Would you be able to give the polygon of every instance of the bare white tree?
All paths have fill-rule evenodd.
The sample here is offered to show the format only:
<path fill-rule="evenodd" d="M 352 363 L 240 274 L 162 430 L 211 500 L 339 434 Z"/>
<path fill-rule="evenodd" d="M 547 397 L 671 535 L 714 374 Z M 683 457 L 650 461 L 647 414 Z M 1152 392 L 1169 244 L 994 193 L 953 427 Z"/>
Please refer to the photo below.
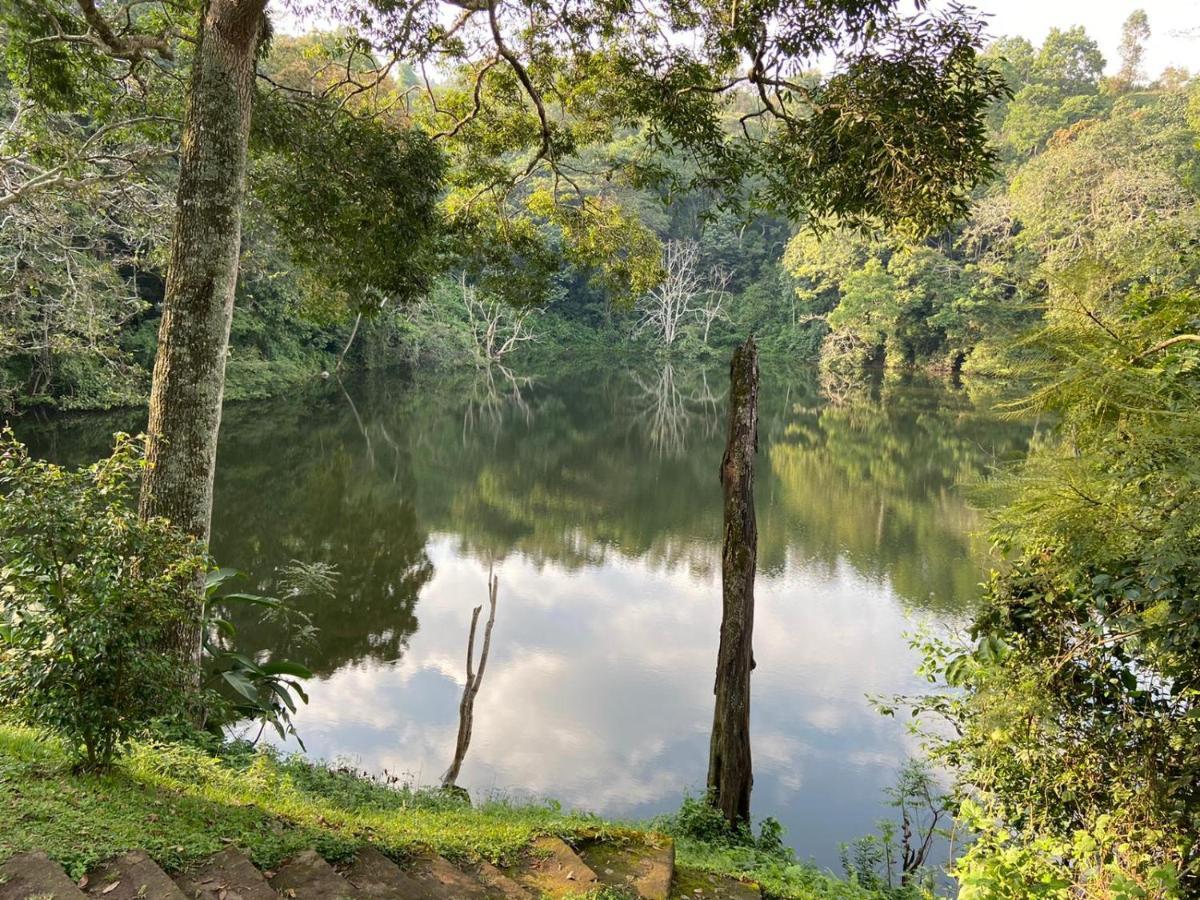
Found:
<path fill-rule="evenodd" d="M 703 305 L 697 307 L 697 313 L 703 325 L 703 342 L 707 347 L 711 325 L 718 320 L 728 321 L 730 317 L 723 311 L 723 306 L 728 296 L 728 291 L 733 272 L 714 265 L 710 273 L 709 286 L 704 293 Z"/>
<path fill-rule="evenodd" d="M 684 324 L 696 314 L 695 302 L 704 289 L 699 266 L 699 246 L 695 241 L 672 241 L 665 243 L 663 250 L 664 278 L 658 286 L 643 296 L 638 305 L 641 316 L 635 328 L 637 332 L 648 330 L 659 338 L 668 347 L 674 344 Z"/>
<path fill-rule="evenodd" d="M 495 297 L 481 298 L 476 286 L 468 284 L 464 273 L 460 278 L 461 294 L 477 353 L 482 360 L 489 363 L 498 363 L 521 344 L 536 340 L 536 336 L 531 326 L 531 321 L 543 312 L 540 307 L 515 307 Z"/>

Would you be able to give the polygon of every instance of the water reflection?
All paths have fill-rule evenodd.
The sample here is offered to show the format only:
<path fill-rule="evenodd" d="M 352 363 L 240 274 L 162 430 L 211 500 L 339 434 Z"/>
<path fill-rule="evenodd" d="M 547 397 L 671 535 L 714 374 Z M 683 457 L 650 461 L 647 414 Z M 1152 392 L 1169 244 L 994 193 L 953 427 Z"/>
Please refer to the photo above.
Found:
<path fill-rule="evenodd" d="M 262 593 L 276 589 L 277 572 L 292 560 L 329 563 L 339 570 L 336 598 L 305 608 L 321 632 L 314 646 L 294 646 L 268 626 L 241 622 L 240 633 L 256 645 L 296 657 L 318 673 L 296 722 L 311 753 L 435 782 L 455 744 L 463 686 L 463 609 L 474 605 L 490 560 L 504 584 L 504 615 L 496 622 L 485 702 L 475 714 L 472 745 L 457 782 L 469 790 L 525 790 L 613 815 L 642 816 L 675 807 L 684 788 L 704 784 L 719 620 L 720 463 L 725 373 L 666 368 L 632 373 L 611 365 L 525 379 L 496 370 L 414 384 L 387 378 L 227 410 L 220 448 L 213 550 L 222 563 L 246 569 Z M 1023 451 L 1029 429 L 994 417 L 945 388 L 896 383 L 830 405 L 809 378 L 766 371 L 761 396 L 758 502 L 760 542 L 752 730 L 756 768 L 754 814 L 780 817 L 800 852 L 836 867 L 838 843 L 871 830 L 883 810 L 881 791 L 911 748 L 902 725 L 875 715 L 863 697 L 918 688 L 905 639 L 910 617 L 943 619 L 962 614 L 982 576 L 980 549 L 968 534 L 976 523 L 956 484 Z M 87 459 L 103 451 L 113 426 L 137 430 L 140 416 L 52 421 L 23 431 L 38 449 L 62 459 Z"/>
<path fill-rule="evenodd" d="M 677 384 L 674 366 L 668 361 L 655 373 L 631 373 L 632 382 L 638 389 L 633 401 L 637 415 L 632 421 L 639 432 L 645 435 L 658 456 L 677 459 L 686 454 L 689 439 L 698 433 L 710 438 L 719 431 L 721 419 L 721 401 L 708 385 L 708 370 L 700 369 L 692 380 L 695 384 Z"/>

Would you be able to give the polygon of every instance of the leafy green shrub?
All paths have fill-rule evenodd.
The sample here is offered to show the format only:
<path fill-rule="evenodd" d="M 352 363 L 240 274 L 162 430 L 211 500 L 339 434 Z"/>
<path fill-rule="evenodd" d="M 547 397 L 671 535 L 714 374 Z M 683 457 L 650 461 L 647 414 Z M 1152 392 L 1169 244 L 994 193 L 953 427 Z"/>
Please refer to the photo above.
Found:
<path fill-rule="evenodd" d="M 733 846 L 750 848 L 765 854 L 787 856 L 790 852 L 785 846 L 783 840 L 784 831 L 782 826 L 775 818 L 767 817 L 760 822 L 757 838 L 748 824 L 742 823 L 736 827 L 730 826 L 719 809 L 712 803 L 707 795 L 696 797 L 689 794 L 684 797 L 679 812 L 662 820 L 660 824 L 668 833 L 716 846 Z"/>
<path fill-rule="evenodd" d="M 236 627 L 225 615 L 228 608 L 237 605 L 258 609 L 264 620 L 271 619 L 290 629 L 293 624 L 298 625 L 303 639 L 311 639 L 315 632 L 310 617 L 278 598 L 242 593 L 217 595 L 221 585 L 239 573 L 229 569 L 216 569 L 208 572 L 205 596 L 204 659 L 206 695 L 203 699 L 208 724 L 218 727 L 247 718 L 260 722 L 259 737 L 270 724 L 281 738 L 291 735 L 304 747 L 291 719 L 297 708 L 297 700 L 307 703 L 308 698 L 299 679 L 312 678 L 312 672 L 299 663 L 289 660 L 259 661 L 239 651 L 235 643 Z M 322 592 L 332 595 L 332 568 L 314 575 L 313 568 L 294 563 L 290 569 L 303 571 L 309 583 L 320 580 Z"/>
<path fill-rule="evenodd" d="M 768 818 L 761 821 L 757 837 L 746 823 L 732 829 L 705 795 L 685 796 L 679 812 L 654 820 L 653 828 L 673 836 L 676 842 L 677 862 L 681 869 L 707 872 L 757 882 L 766 896 L 810 900 L 908 900 L 919 895 L 906 889 L 899 892 L 863 884 L 856 879 L 840 880 L 811 864 L 797 861 L 794 851 L 783 843 L 783 828 L 776 819 Z"/>
<path fill-rule="evenodd" d="M 113 455 L 83 469 L 72 470 L 31 458 L 9 429 L 0 433 L 0 697 L 20 719 L 60 733 L 76 749 L 83 748 L 87 768 L 104 769 L 128 738 L 152 719 L 181 711 L 186 700 L 170 641 L 174 628 L 189 613 L 188 588 L 203 572 L 205 561 L 194 542 L 162 519 L 140 521 L 132 502 L 143 466 L 140 441 L 118 434 Z"/>
<path fill-rule="evenodd" d="M 674 833 L 708 843 L 725 843 L 734 841 L 741 836 L 732 830 L 720 810 L 711 803 L 705 796 L 697 797 L 689 795 L 684 798 L 679 811 L 672 817 L 669 823 L 670 830 Z"/>

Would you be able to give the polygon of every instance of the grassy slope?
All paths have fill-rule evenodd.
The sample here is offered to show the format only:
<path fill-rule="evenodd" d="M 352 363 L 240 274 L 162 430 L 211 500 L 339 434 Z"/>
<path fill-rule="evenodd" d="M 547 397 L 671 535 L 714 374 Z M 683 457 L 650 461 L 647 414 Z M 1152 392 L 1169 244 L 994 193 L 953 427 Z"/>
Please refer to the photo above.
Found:
<path fill-rule="evenodd" d="M 519 805 L 492 801 L 472 808 L 444 795 L 395 790 L 353 775 L 259 752 L 218 757 L 191 746 L 139 743 L 110 775 L 73 774 L 69 755 L 56 743 L 19 726 L 0 725 L 0 859 L 27 849 L 45 849 L 77 878 L 97 862 L 123 849 L 143 848 L 168 869 L 177 869 L 232 842 L 244 848 L 259 866 L 271 867 L 303 847 L 315 847 L 331 861 L 348 857 L 366 840 L 395 856 L 430 848 L 451 858 L 467 859 L 482 856 L 496 863 L 514 858 L 535 835 L 633 837 L 637 827 L 608 823 L 590 815 L 562 812 L 555 804 Z M 796 898 L 869 898 L 872 894 L 812 869 L 749 849 L 718 848 L 682 837 L 678 840 L 679 865 L 755 877 L 773 896 Z"/>

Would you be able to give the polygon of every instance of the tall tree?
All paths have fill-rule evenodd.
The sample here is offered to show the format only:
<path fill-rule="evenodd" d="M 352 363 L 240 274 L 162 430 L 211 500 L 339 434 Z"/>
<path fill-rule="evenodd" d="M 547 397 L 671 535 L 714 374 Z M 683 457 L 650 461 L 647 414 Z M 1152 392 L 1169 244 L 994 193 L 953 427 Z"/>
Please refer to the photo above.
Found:
<path fill-rule="evenodd" d="M 151 393 L 145 473 L 139 507 L 144 517 L 163 516 L 207 543 L 210 528 L 216 453 L 241 241 L 242 210 L 254 88 L 256 50 L 263 31 L 265 0 L 212 0 L 206 5 L 195 51 L 185 113 L 174 226 Z M 202 650 L 200 613 L 180 622 L 175 648 L 197 673 Z"/>
<path fill-rule="evenodd" d="M 1119 49 L 1121 65 L 1117 78 L 1124 84 L 1130 86 L 1140 83 L 1145 77 L 1143 63 L 1145 51 L 1144 44 L 1151 34 L 1148 16 L 1144 10 L 1138 9 L 1131 13 L 1122 25 L 1122 37 Z"/>
<path fill-rule="evenodd" d="M 264 27 L 265 0 L 212 0 L 206 6 L 196 47 L 186 105 L 173 237 L 150 403 L 146 473 L 140 504 L 144 516 L 163 515 L 195 536 L 207 541 L 210 526 L 213 482 L 228 343 L 240 253 L 242 208 L 254 91 L 256 50 Z"/>

